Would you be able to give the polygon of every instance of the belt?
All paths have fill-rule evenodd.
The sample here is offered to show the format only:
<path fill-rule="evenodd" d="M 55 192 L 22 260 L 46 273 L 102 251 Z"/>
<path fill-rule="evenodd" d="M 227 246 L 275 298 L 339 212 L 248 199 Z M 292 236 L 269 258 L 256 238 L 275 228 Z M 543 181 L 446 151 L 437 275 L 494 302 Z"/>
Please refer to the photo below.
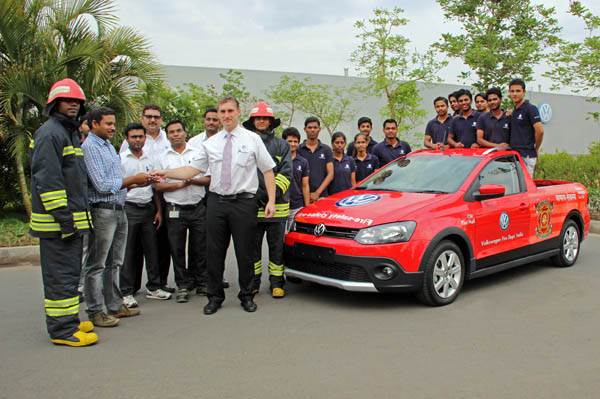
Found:
<path fill-rule="evenodd" d="M 247 192 L 243 192 L 241 193 L 233 194 L 229 195 L 225 195 L 215 194 L 218 199 L 222 201 L 230 201 L 240 199 L 251 199 L 255 197 L 255 194 Z"/>
<path fill-rule="evenodd" d="M 201 200 L 199 203 L 193 204 L 180 205 L 175 203 L 168 202 L 166 203 L 170 208 L 177 209 L 189 210 L 197 208 L 200 203 L 201 205 Z"/>
<path fill-rule="evenodd" d="M 153 205 L 152 201 L 145 203 L 138 203 L 130 201 L 126 201 L 125 204 L 127 206 L 131 206 L 145 209 L 150 207 Z"/>
<path fill-rule="evenodd" d="M 122 210 L 124 209 L 123 205 L 112 203 L 101 202 L 99 203 L 92 203 L 91 206 L 92 208 L 96 208 L 114 210 Z"/>

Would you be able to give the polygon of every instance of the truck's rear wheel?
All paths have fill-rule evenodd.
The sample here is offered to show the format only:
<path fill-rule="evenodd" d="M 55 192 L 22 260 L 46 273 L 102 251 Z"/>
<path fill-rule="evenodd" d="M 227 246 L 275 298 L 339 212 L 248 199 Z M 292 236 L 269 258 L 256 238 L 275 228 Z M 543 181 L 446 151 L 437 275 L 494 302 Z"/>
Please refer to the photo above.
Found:
<path fill-rule="evenodd" d="M 555 264 L 560 267 L 568 267 L 573 265 L 578 258 L 580 246 L 580 233 L 579 228 L 575 222 L 571 219 L 568 219 L 563 226 L 560 237 L 560 253 L 552 258 L 552 259 Z"/>
<path fill-rule="evenodd" d="M 431 306 L 440 306 L 449 304 L 453 302 L 459 294 L 464 281 L 465 273 L 464 259 L 460 249 L 453 241 L 441 241 L 433 251 L 426 264 L 424 275 L 423 287 L 417 295 L 420 300 L 424 303 Z"/>

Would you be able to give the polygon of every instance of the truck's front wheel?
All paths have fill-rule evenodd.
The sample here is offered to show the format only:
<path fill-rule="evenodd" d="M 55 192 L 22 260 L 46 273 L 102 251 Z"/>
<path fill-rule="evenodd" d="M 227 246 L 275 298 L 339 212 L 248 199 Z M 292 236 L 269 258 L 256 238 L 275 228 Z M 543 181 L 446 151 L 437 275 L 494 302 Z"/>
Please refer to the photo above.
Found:
<path fill-rule="evenodd" d="M 424 303 L 431 306 L 440 306 L 449 304 L 453 302 L 459 294 L 464 281 L 465 271 L 463 255 L 459 247 L 453 241 L 441 241 L 432 252 L 426 264 L 422 289 L 418 294 L 418 298 Z"/>

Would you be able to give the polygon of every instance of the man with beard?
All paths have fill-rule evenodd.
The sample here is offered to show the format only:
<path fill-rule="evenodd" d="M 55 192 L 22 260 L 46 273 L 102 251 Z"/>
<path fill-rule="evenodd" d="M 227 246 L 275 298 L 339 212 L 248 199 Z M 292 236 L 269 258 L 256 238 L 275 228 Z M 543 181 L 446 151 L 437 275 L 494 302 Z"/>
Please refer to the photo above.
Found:
<path fill-rule="evenodd" d="M 245 128 L 258 134 L 261 138 L 276 165 L 273 169 L 275 176 L 276 192 L 275 213 L 273 217 L 266 219 L 264 208 L 267 198 L 264 180 L 259 172 L 259 188 L 257 192 L 257 199 L 259 206 L 258 215 L 258 221 L 255 238 L 254 253 L 254 284 L 253 293 L 259 293 L 262 274 L 262 248 L 263 238 L 266 232 L 269 251 L 268 263 L 271 294 L 273 298 L 281 298 L 285 296 L 284 284 L 283 247 L 283 241 L 286 221 L 289 214 L 289 192 L 292 170 L 292 161 L 288 143 L 284 140 L 275 136 L 274 131 L 280 124 L 280 119 L 276 119 L 270 106 L 265 101 L 260 101 L 252 109 L 248 120 L 242 124 Z"/>
<path fill-rule="evenodd" d="M 464 88 L 456 92 L 460 108 L 460 115 L 453 118 L 448 137 L 448 142 L 452 148 L 478 148 L 476 131 L 477 127 L 477 121 L 480 115 L 480 113 L 476 111 L 471 107 L 472 101 L 472 93 Z"/>
<path fill-rule="evenodd" d="M 448 132 L 450 129 L 452 121 L 452 117 L 448 113 L 448 101 L 443 97 L 438 97 L 433 100 L 435 110 L 437 114 L 437 116 L 428 122 L 425 130 L 424 141 L 425 147 L 431 149 L 443 149 L 447 142 L 448 136 Z"/>

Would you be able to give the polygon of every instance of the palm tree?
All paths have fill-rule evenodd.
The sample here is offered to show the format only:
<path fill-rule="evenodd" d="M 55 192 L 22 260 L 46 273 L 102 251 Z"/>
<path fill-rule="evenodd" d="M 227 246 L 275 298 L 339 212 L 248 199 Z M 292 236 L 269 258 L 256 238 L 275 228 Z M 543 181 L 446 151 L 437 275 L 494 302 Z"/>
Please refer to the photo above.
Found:
<path fill-rule="evenodd" d="M 11 148 L 15 164 L 24 206 L 28 214 L 32 211 L 25 170 L 26 149 L 32 134 L 43 121 L 42 112 L 49 88 L 57 80 L 67 77 L 75 79 L 83 88 L 90 104 L 112 106 L 117 111 L 119 123 L 131 120 L 138 111 L 139 105 L 134 101 L 138 85 L 143 82 L 151 84 L 161 79 L 160 67 L 150 51 L 148 42 L 131 28 L 115 26 L 117 20 L 114 14 L 114 3 L 110 0 L 1 0 L 0 5 L 0 136 Z"/>

